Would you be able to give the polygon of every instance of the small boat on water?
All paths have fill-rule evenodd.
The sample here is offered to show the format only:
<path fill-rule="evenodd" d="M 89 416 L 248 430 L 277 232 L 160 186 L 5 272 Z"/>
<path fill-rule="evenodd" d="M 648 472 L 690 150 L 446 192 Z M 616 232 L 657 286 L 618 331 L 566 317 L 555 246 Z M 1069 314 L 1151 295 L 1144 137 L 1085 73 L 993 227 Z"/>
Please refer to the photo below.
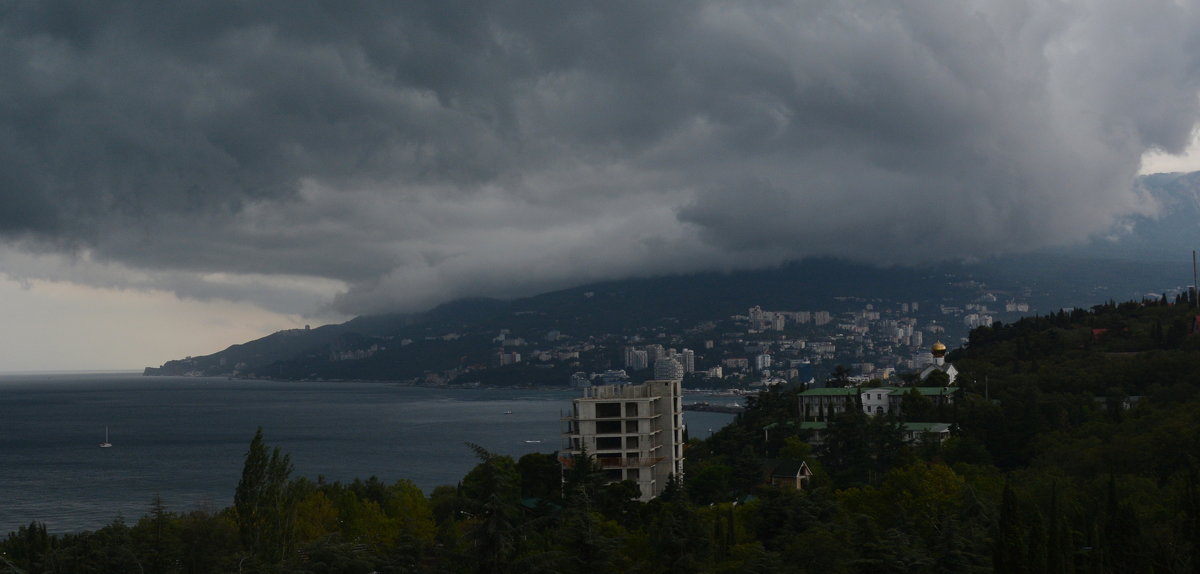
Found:
<path fill-rule="evenodd" d="M 109 430 L 106 425 L 105 433 L 105 437 L 104 441 L 99 444 L 99 447 L 104 448 L 108 448 L 113 446 L 109 440 Z"/>

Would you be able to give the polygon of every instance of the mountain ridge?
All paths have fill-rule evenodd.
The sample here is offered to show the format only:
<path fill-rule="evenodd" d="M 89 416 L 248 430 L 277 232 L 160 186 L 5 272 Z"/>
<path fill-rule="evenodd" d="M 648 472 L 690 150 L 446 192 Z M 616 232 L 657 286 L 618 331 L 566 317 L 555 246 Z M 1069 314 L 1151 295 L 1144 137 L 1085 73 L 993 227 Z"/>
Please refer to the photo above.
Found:
<path fill-rule="evenodd" d="M 1200 172 L 1182 174 L 1160 174 L 1139 178 L 1139 184 L 1162 208 L 1157 218 L 1137 215 L 1122 222 L 1120 238 L 1098 237 L 1082 246 L 972 261 L 910 266 L 875 267 L 831 258 L 814 258 L 765 269 L 723 272 L 711 271 L 647 278 L 608 280 L 510 300 L 476 298 L 451 301 L 422 312 L 360 316 L 340 324 L 282 331 L 208 355 L 169 361 L 158 367 L 146 367 L 144 374 L 308 378 L 412 379 L 428 372 L 489 363 L 505 346 L 494 339 L 507 332 L 518 338 L 539 339 L 554 331 L 582 340 L 604 337 L 635 337 L 648 332 L 681 332 L 707 322 L 715 323 L 757 304 L 767 309 L 849 311 L 847 303 L 916 301 L 928 305 L 962 306 L 985 290 L 993 297 L 1021 298 L 1035 314 L 1112 299 L 1125 300 L 1183 290 L 1191 281 L 1186 240 L 1200 236 Z M 599 360 L 581 367 L 604 367 L 604 360 Z"/>

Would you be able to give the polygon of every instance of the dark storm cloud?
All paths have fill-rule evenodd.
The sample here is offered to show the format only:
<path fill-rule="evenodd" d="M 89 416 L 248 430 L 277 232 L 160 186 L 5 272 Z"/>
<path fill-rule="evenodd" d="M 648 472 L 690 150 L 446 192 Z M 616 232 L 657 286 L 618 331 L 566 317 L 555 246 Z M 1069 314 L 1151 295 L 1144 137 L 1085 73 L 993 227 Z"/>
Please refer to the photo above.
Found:
<path fill-rule="evenodd" d="M 1073 241 L 1107 228 L 1116 216 L 1152 210 L 1131 188 L 1143 151 L 1182 149 L 1196 123 L 1200 82 L 1200 15 L 1194 5 L 1166 0 L 1117 2 L 763 2 L 692 3 L 334 2 L 20 3 L 0 11 L 0 236 L 29 250 L 87 252 L 91 258 L 163 275 L 159 283 L 186 296 L 206 296 L 203 273 L 322 277 L 348 285 L 336 304 L 352 312 L 413 308 L 460 295 L 509 295 L 607 277 L 771 264 L 806 255 L 834 255 L 887 263 L 982 255 Z"/>

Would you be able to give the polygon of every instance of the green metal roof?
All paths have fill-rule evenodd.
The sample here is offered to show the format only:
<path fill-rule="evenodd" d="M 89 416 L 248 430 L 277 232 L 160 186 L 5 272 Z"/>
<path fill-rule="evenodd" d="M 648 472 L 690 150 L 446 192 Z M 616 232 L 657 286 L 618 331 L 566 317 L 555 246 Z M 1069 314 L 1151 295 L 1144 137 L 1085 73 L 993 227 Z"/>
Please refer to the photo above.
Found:
<path fill-rule="evenodd" d="M 856 395 L 862 392 L 870 392 L 874 391 L 878 392 L 887 391 L 893 393 L 905 393 L 912 389 L 916 389 L 921 394 L 927 396 L 936 396 L 952 394 L 956 389 L 952 387 L 908 387 L 883 386 L 879 387 L 874 387 L 826 388 L 810 389 L 800 393 L 800 396 L 843 396 Z"/>
<path fill-rule="evenodd" d="M 955 389 L 948 387 L 910 387 L 917 390 L 921 395 L 930 396 L 935 396 L 952 394 Z"/>
<path fill-rule="evenodd" d="M 851 388 L 826 388 L 810 389 L 802 392 L 799 396 L 842 396 L 855 395 L 859 394 L 860 389 L 856 387 Z"/>
<path fill-rule="evenodd" d="M 942 432 L 948 430 L 950 425 L 949 423 L 933 422 L 904 422 L 899 424 L 903 431 L 910 432 Z M 826 430 L 828 427 L 828 423 L 824 421 L 804 421 L 799 424 L 799 430 Z"/>
<path fill-rule="evenodd" d="M 901 424 L 902 429 L 906 431 L 919 432 L 944 432 L 948 430 L 951 424 L 947 423 L 933 422 L 908 422 Z"/>

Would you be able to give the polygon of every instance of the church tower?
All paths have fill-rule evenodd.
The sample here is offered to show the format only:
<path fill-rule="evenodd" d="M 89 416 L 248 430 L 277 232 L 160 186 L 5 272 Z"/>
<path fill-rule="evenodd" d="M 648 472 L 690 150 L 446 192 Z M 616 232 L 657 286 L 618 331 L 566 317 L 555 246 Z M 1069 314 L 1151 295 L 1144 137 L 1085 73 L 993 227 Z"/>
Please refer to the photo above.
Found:
<path fill-rule="evenodd" d="M 939 367 L 945 364 L 945 356 L 947 352 L 947 348 L 939 339 L 932 347 L 931 351 L 932 353 L 934 365 L 939 366 Z"/>

